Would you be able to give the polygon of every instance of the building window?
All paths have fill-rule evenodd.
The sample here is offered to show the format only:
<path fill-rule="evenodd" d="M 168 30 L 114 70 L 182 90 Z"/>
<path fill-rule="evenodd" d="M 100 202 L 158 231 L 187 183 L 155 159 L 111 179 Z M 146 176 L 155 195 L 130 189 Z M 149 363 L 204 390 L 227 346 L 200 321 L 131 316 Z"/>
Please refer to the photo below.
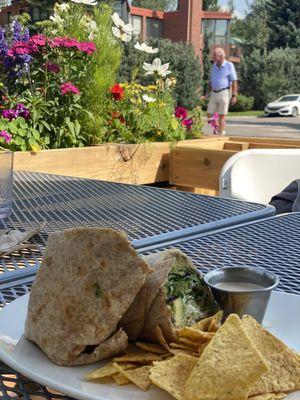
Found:
<path fill-rule="evenodd" d="M 219 45 L 224 46 L 228 44 L 228 32 L 229 20 L 222 20 L 206 19 L 208 20 L 203 20 L 202 25 L 202 32 L 208 42 L 208 44 L 210 47 L 215 45 Z"/>
<path fill-rule="evenodd" d="M 117 12 L 120 17 L 121 18 L 126 22 L 128 22 L 129 18 L 129 13 L 128 4 L 126 0 L 115 0 L 113 3 L 113 8 L 114 12 Z"/>
<path fill-rule="evenodd" d="M 142 35 L 142 17 L 140 16 L 132 15 L 131 18 L 131 23 L 133 27 L 134 31 L 133 31 L 135 35 L 140 36 Z"/>
<path fill-rule="evenodd" d="M 153 18 L 147 18 L 147 37 L 160 38 L 162 33 L 162 24 L 161 20 Z"/>

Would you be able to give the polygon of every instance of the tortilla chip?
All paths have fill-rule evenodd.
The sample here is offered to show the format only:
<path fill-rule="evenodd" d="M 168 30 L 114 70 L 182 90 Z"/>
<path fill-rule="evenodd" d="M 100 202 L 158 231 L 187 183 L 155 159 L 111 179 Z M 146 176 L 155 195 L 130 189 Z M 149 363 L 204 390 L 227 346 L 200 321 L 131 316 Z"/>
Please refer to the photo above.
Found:
<path fill-rule="evenodd" d="M 135 342 L 136 346 L 146 351 L 154 353 L 160 355 L 165 355 L 166 353 L 166 352 L 165 348 L 155 343 L 141 342 Z"/>
<path fill-rule="evenodd" d="M 220 327 L 218 323 L 217 323 L 215 319 L 212 319 L 208 327 L 207 331 L 210 332 L 216 332 L 219 328 Z"/>
<path fill-rule="evenodd" d="M 175 399 L 180 400 L 185 400 L 184 393 L 186 381 L 187 381 L 190 375 L 198 360 L 197 358 L 186 354 L 178 354 L 167 361 L 155 362 L 150 372 L 150 379 L 152 383 L 172 395 Z"/>
<path fill-rule="evenodd" d="M 209 400 L 217 399 L 224 400 L 246 400 L 249 394 L 251 387 L 263 373 L 267 372 L 267 366 L 260 354 L 256 349 L 244 331 L 240 320 L 237 315 L 232 314 L 227 319 L 204 350 L 202 356 L 193 370 L 186 384 L 185 400 L 200 400 L 204 399 Z"/>
<path fill-rule="evenodd" d="M 117 369 L 118 369 L 119 373 L 123 375 L 126 379 L 133 383 L 139 388 L 144 391 L 146 391 L 149 387 L 151 383 L 150 378 L 149 380 L 150 371 L 152 367 L 150 366 L 146 366 L 140 367 L 136 369 L 131 370 L 127 370 L 123 369 L 120 365 L 116 364 L 114 364 Z"/>
<path fill-rule="evenodd" d="M 197 342 L 205 342 L 211 340 L 214 335 L 214 332 L 206 332 L 202 331 L 189 327 L 184 327 L 180 329 L 179 328 L 178 332 L 180 336 Z"/>
<path fill-rule="evenodd" d="M 170 353 L 171 353 L 171 350 L 164 336 L 163 335 L 162 331 L 160 327 L 161 326 L 156 326 L 155 333 L 156 331 L 156 336 L 160 344 Z"/>
<path fill-rule="evenodd" d="M 266 394 L 263 394 L 255 396 L 249 397 L 248 400 L 281 400 L 285 398 L 286 398 L 287 395 L 284 393 L 270 393 Z"/>
<path fill-rule="evenodd" d="M 181 337 L 179 340 L 180 340 L 180 343 L 182 343 L 192 348 L 197 349 L 203 344 L 203 342 L 199 342 L 191 340 L 190 339 Z"/>
<path fill-rule="evenodd" d="M 192 328 L 202 331 L 208 332 L 209 330 L 210 325 L 213 320 L 216 325 L 219 325 L 222 319 L 223 315 L 223 311 L 219 311 L 214 315 L 210 317 L 204 319 L 191 326 L 191 328 Z"/>
<path fill-rule="evenodd" d="M 130 382 L 123 374 L 119 373 L 115 373 L 112 377 L 116 383 L 117 385 L 121 386 L 129 384 Z"/>
<path fill-rule="evenodd" d="M 182 349 L 184 350 L 195 351 L 195 347 L 189 346 L 183 343 L 170 343 L 170 347 L 176 349 Z"/>
<path fill-rule="evenodd" d="M 187 354 L 195 357 L 199 357 L 199 356 L 198 352 L 190 350 L 180 349 L 172 349 L 172 354 L 176 355 L 177 354 Z"/>
<path fill-rule="evenodd" d="M 87 374 L 86 377 L 87 380 L 92 380 L 104 378 L 111 376 L 118 372 L 117 368 L 114 366 L 114 362 L 109 362 L 109 363 L 102 367 Z M 134 368 L 137 366 L 134 364 L 129 363 L 125 363 L 121 365 L 123 369 L 126 369 Z"/>
<path fill-rule="evenodd" d="M 244 316 L 242 320 L 242 326 L 249 337 L 265 359 L 269 369 L 251 388 L 250 395 L 253 395 L 269 393 L 276 393 L 300 390 L 300 359 L 297 354 L 269 332 L 264 329 L 256 320 L 249 316 Z"/>
<path fill-rule="evenodd" d="M 151 362 L 153 361 L 157 361 L 162 359 L 159 355 L 151 353 L 140 353 L 136 352 L 134 353 L 130 353 L 126 354 L 123 356 L 114 358 L 113 361 L 118 363 L 121 362 L 129 362 L 146 364 Z"/>

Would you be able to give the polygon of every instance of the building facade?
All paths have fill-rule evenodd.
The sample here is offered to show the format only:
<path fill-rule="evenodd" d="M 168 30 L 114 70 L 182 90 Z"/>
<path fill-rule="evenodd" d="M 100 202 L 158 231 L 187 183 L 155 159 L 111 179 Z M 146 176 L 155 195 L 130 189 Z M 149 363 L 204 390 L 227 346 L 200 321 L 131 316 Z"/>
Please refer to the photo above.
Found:
<path fill-rule="evenodd" d="M 130 6 L 128 0 L 116 0 L 114 6 L 117 13 L 126 21 L 132 23 L 135 34 L 140 36 L 144 40 L 150 37 L 161 38 L 166 38 L 178 42 L 186 42 L 191 43 L 194 47 L 196 54 L 202 57 L 204 45 L 204 37 L 206 37 L 211 50 L 217 46 L 223 47 L 229 59 L 234 62 L 240 62 L 240 49 L 229 44 L 231 14 L 227 12 L 213 12 L 203 11 L 202 0 L 179 0 L 176 11 L 164 12 Z M 0 24 L 3 25 L 7 24 L 13 16 L 22 12 L 29 12 L 34 22 L 45 19 L 49 17 L 49 11 L 42 8 L 29 6 L 26 0 L 14 0 L 10 6 L 3 8 L 0 14 Z"/>

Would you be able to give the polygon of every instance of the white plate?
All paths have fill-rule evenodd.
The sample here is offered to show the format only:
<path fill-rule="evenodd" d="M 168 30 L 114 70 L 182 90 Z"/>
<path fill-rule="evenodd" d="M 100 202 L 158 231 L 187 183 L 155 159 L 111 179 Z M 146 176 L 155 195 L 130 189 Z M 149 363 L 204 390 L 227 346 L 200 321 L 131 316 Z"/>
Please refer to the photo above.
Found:
<path fill-rule="evenodd" d="M 114 384 L 94 384 L 84 380 L 85 374 L 98 367 L 101 363 L 83 367 L 59 367 L 52 363 L 36 346 L 24 339 L 23 335 L 29 295 L 25 295 L 12 302 L 0 312 L 0 358 L 3 362 L 32 380 L 80 400 L 170 400 L 171 396 L 153 386 L 148 392 L 143 392 L 130 385 L 120 387 Z M 299 335 L 300 329 L 300 296 L 282 293 L 274 292 L 271 298 L 264 324 L 270 331 L 300 353 L 300 339 Z M 300 391 L 287 396 L 288 400 L 300 400 Z"/>

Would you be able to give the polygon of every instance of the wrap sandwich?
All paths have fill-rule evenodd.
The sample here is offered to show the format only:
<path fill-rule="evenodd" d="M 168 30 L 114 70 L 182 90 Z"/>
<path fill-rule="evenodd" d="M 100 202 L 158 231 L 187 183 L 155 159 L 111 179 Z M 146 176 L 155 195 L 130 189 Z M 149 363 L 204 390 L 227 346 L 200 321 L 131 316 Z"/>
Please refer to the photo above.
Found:
<path fill-rule="evenodd" d="M 70 366 L 88 364 L 115 355 L 127 347 L 127 335 L 118 324 L 124 314 L 135 298 L 151 270 L 145 261 L 139 257 L 128 241 L 125 236 L 111 229 L 85 228 L 67 230 L 50 234 L 42 263 L 31 291 L 25 330 L 25 337 L 39 346 L 53 362 L 59 365 Z"/>
<path fill-rule="evenodd" d="M 213 298 L 213 297 L 202 276 L 196 269 L 191 260 L 183 253 L 175 248 L 161 252 L 142 257 L 153 270 L 147 277 L 146 281 L 138 293 L 134 301 L 122 318 L 120 324 L 127 334 L 130 340 L 134 340 L 138 339 L 152 341 L 157 341 L 156 326 L 160 327 L 164 336 L 169 342 L 177 339 L 176 329 L 185 326 L 190 326 L 202 319 L 214 314 L 219 309 Z"/>

